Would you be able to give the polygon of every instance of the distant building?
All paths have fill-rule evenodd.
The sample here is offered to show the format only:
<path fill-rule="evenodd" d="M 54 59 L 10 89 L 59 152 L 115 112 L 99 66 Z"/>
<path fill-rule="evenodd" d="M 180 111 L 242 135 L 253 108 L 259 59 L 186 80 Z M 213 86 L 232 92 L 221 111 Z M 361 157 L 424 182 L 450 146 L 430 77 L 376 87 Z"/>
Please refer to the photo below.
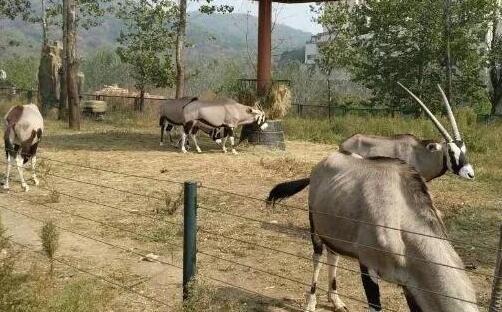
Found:
<path fill-rule="evenodd" d="M 304 63 L 308 65 L 314 65 L 319 56 L 319 48 L 322 44 L 327 42 L 329 39 L 329 34 L 325 28 L 322 32 L 312 36 L 309 41 L 306 42 L 305 51 L 305 58 Z M 349 6 L 351 9 L 355 5 L 362 4 L 364 0 L 344 0 Z M 324 5 L 337 5 L 341 2 L 333 2 Z"/>
<path fill-rule="evenodd" d="M 306 42 L 305 51 L 305 58 L 304 63 L 308 65 L 314 65 L 319 56 L 319 47 L 324 43 L 328 41 L 329 37 L 329 33 L 327 32 L 323 32 L 316 35 L 312 35 L 309 41 Z"/>

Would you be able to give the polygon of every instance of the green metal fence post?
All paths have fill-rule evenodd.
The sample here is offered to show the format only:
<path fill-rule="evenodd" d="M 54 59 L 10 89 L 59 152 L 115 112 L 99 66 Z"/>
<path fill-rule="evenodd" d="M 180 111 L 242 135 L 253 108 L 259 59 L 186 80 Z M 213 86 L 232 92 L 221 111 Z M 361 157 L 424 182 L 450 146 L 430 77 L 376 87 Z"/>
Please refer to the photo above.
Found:
<path fill-rule="evenodd" d="M 494 275 L 492 291 L 491 300 L 489 310 L 489 312 L 498 312 L 502 311 L 502 277 L 501 279 L 502 271 L 502 225 L 500 225 L 500 229 L 499 246 L 496 265 Z"/>
<path fill-rule="evenodd" d="M 183 252 L 183 300 L 187 300 L 189 295 L 189 283 L 195 275 L 196 271 L 196 261 L 197 219 L 197 186 L 196 182 L 188 181 L 184 183 L 184 229 Z"/>

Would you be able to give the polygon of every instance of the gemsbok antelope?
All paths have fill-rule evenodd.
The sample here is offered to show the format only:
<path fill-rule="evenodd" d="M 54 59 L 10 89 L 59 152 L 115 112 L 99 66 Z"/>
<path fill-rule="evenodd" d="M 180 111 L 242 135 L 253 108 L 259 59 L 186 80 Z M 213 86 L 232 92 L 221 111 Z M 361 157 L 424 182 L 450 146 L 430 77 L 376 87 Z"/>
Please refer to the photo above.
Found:
<path fill-rule="evenodd" d="M 453 130 L 453 138 L 439 121 L 430 111 L 421 100 L 403 85 L 399 83 L 399 85 L 411 95 L 418 103 L 426 113 L 442 135 L 445 141 L 443 142 L 438 142 L 431 140 L 421 140 L 414 136 L 409 134 L 400 135 L 389 137 L 357 134 L 347 139 L 340 144 L 340 151 L 348 153 L 356 154 L 364 158 L 371 157 L 386 157 L 399 159 L 409 164 L 413 167 L 428 181 L 443 175 L 448 170 L 453 173 L 467 179 L 474 179 L 474 171 L 472 167 L 469 163 L 466 154 L 466 146 L 462 139 L 454 116 L 449 103 L 441 87 L 437 85 L 442 96 L 447 115 Z"/>
<path fill-rule="evenodd" d="M 372 311 L 380 311 L 378 284 L 375 279 L 381 278 L 403 287 L 407 303 L 411 312 L 477 312 L 476 296 L 470 281 L 463 269 L 462 261 L 446 237 L 443 222 L 433 204 L 424 180 L 413 167 L 397 159 L 378 157 L 366 159 L 335 152 L 315 166 L 309 179 L 283 183 L 281 188 L 271 190 L 268 200 L 272 203 L 295 194 L 310 184 L 309 197 L 309 215 L 313 253 L 314 271 L 306 311 L 316 311 L 316 289 L 323 249 L 327 249 L 327 261 L 329 268 L 329 299 L 336 310 L 347 309 L 337 293 L 336 279 L 337 253 L 357 259 L 364 274 L 363 285 Z"/>
<path fill-rule="evenodd" d="M 222 148 L 224 153 L 228 152 L 225 145 L 227 138 L 230 140 L 232 154 L 237 154 L 235 147 L 234 130 L 239 126 L 248 124 L 257 123 L 262 130 L 268 127 L 265 118 L 265 113 L 258 105 L 251 107 L 241 104 L 231 99 L 218 99 L 212 101 L 196 100 L 186 105 L 183 110 L 184 128 L 182 135 L 182 141 L 181 148 L 183 153 L 186 153 L 185 144 L 187 135 L 191 137 L 197 151 L 200 153 L 201 151 L 194 134 L 194 130 L 201 125 L 217 128 L 223 128 L 224 130 L 222 141 Z"/>
<path fill-rule="evenodd" d="M 4 189 L 9 189 L 9 182 L 11 166 L 13 163 L 17 168 L 22 186 L 25 191 L 30 190 L 26 182 L 23 175 L 23 166 L 31 159 L 32 175 L 35 185 L 39 184 L 35 171 L 36 161 L 36 154 L 38 145 L 42 136 L 44 124 L 42 116 L 39 111 L 38 107 L 34 104 L 28 104 L 26 105 L 20 105 L 12 107 L 5 116 L 5 131 L 4 135 L 5 149 L 7 161 L 5 179 L 3 186 Z"/>
<path fill-rule="evenodd" d="M 461 136 L 449 103 L 441 87 L 438 85 L 448 117 L 454 132 L 454 139 L 435 117 L 420 99 L 409 90 L 399 83 L 420 105 L 445 139 L 445 142 L 438 142 L 431 140 L 421 140 L 410 134 L 387 137 L 357 134 L 342 142 L 340 146 L 340 151 L 358 158 L 381 157 L 386 157 L 398 159 L 410 165 L 427 181 L 443 175 L 447 170 L 466 179 L 474 179 L 474 171 L 466 156 L 466 148 Z M 272 192 L 280 192 L 287 184 L 292 192 L 291 186 L 295 185 L 301 190 L 309 184 L 309 178 L 277 185 Z M 379 291 L 377 282 L 370 279 L 363 269 L 361 276 L 364 285 L 378 295 Z M 379 295 L 367 299 L 374 311 L 379 311 L 380 302 Z M 329 256 L 337 263 L 339 256 L 334 253 Z"/>

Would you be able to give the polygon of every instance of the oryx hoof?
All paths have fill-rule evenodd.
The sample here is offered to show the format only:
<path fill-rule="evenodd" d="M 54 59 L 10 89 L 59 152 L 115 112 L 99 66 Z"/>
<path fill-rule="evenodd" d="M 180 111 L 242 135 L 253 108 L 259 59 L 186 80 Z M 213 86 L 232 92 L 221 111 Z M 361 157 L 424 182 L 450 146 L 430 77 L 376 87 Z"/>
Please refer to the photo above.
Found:
<path fill-rule="evenodd" d="M 232 152 L 232 154 L 237 155 L 238 155 L 238 152 L 237 151 L 233 149 Z"/>
<path fill-rule="evenodd" d="M 186 149 L 182 149 L 181 151 L 184 155 L 185 153 L 186 155 L 187 151 Z"/>
<path fill-rule="evenodd" d="M 309 293 L 307 294 L 306 295 L 307 303 L 305 308 L 305 312 L 315 312 L 317 302 L 315 294 L 311 294 Z"/>
<path fill-rule="evenodd" d="M 29 186 L 25 183 L 22 184 L 23 191 L 24 189 L 24 192 L 28 192 L 29 190 Z"/>
<path fill-rule="evenodd" d="M 38 179 L 39 178 L 34 177 L 33 179 L 35 187 L 36 185 L 37 187 L 40 183 Z"/>
<path fill-rule="evenodd" d="M 197 148 L 197 153 L 200 153 L 198 154 L 202 153 L 202 150 L 200 148 Z"/>

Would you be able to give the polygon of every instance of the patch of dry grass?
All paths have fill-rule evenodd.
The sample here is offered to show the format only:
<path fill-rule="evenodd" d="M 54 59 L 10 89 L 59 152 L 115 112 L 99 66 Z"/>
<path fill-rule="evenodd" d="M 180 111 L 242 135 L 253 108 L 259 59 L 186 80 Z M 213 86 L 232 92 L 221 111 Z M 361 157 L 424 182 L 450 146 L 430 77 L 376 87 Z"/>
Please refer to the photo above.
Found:
<path fill-rule="evenodd" d="M 289 178 L 301 176 L 304 177 L 310 175 L 310 172 L 315 163 L 311 162 L 304 161 L 290 156 L 283 156 L 276 158 L 261 158 L 259 164 L 264 168 L 272 171 L 276 174 L 281 176 L 284 178 Z"/>

